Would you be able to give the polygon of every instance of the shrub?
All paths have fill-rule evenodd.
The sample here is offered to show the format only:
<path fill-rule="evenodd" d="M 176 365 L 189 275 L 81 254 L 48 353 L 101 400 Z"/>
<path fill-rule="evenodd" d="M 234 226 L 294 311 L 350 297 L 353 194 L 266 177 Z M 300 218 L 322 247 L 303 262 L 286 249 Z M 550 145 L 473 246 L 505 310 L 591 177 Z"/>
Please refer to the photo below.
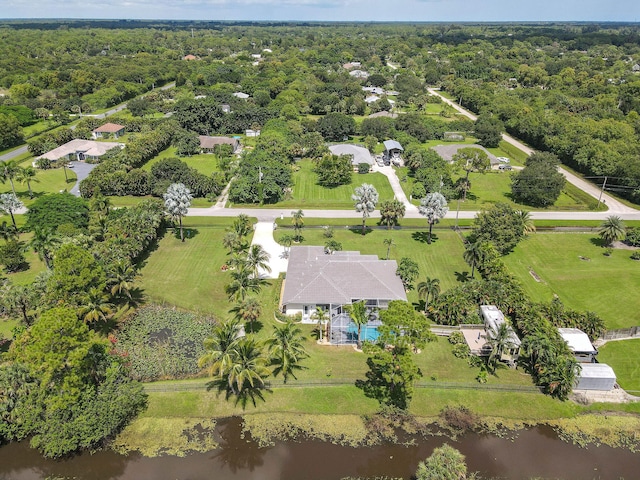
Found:
<path fill-rule="evenodd" d="M 468 346 L 467 345 L 463 343 L 459 343 L 454 346 L 452 350 L 453 355 L 457 358 L 465 358 L 470 355 L 470 350 Z"/>
<path fill-rule="evenodd" d="M 453 331 L 448 338 L 448 340 L 451 344 L 455 345 L 459 344 L 463 344 L 465 343 L 465 339 L 463 333 L 460 331 Z"/>
<path fill-rule="evenodd" d="M 631 254 L 630 258 L 633 260 L 640 260 L 640 251 L 635 251 L 635 252 Z"/>
<path fill-rule="evenodd" d="M 426 190 L 423 184 L 421 183 L 415 183 L 412 188 L 411 194 L 413 198 L 420 199 L 426 196 Z"/>
<path fill-rule="evenodd" d="M 333 238 L 334 234 L 334 231 L 332 227 L 330 226 L 326 226 L 324 229 L 323 236 L 326 238 Z"/>
<path fill-rule="evenodd" d="M 640 228 L 634 227 L 632 227 L 627 229 L 626 235 L 625 242 L 629 245 L 637 247 L 640 247 Z"/>
<path fill-rule="evenodd" d="M 370 167 L 371 166 L 367 163 L 359 163 L 358 166 L 358 173 L 360 174 L 364 174 L 369 173 Z"/>

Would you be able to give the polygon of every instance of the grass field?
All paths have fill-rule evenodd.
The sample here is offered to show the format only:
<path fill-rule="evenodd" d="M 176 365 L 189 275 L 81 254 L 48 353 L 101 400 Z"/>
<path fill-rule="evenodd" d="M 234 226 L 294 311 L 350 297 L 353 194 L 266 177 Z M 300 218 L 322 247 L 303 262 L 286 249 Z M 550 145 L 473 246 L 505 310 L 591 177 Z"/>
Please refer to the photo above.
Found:
<path fill-rule="evenodd" d="M 27 185 L 22 185 L 21 183 L 14 180 L 17 197 L 28 207 L 37 198 L 47 193 L 57 193 L 62 190 L 70 190 L 75 183 L 77 178 L 72 169 L 67 169 L 67 176 L 68 180 L 66 183 L 63 168 L 55 169 L 43 170 L 37 169 L 36 179 L 39 181 L 31 181 L 31 187 L 34 195 L 34 199 L 29 198 Z M 8 193 L 12 192 L 10 182 L 8 181 L 4 183 L 0 183 L 0 193 Z"/>
<path fill-rule="evenodd" d="M 537 301 L 550 301 L 555 293 L 568 308 L 593 311 L 604 319 L 608 328 L 612 329 L 640 325 L 640 296 L 637 289 L 640 284 L 640 265 L 629 258 L 630 254 L 629 250 L 615 250 L 610 257 L 606 257 L 596 234 L 582 233 L 537 233 L 525 239 L 504 260 L 511 272 L 519 278 L 531 299 Z M 532 269 L 542 280 L 538 283 L 530 273 Z"/>
<path fill-rule="evenodd" d="M 219 170 L 217 156 L 212 154 L 200 154 L 187 157 L 181 157 L 176 154 L 176 147 L 170 147 L 165 150 L 149 161 L 142 167 L 143 170 L 150 171 L 153 165 L 159 161 L 166 158 L 178 158 L 189 166 L 196 169 L 199 172 L 207 176 L 214 172 Z"/>
<path fill-rule="evenodd" d="M 332 188 L 327 188 L 317 184 L 317 176 L 313 171 L 313 163 L 308 160 L 303 160 L 298 163 L 300 169 L 292 175 L 294 183 L 292 198 L 273 205 L 274 208 L 304 208 L 341 209 L 354 209 L 354 204 L 350 197 L 354 192 L 355 188 L 364 183 L 372 184 L 377 190 L 379 194 L 379 202 L 393 199 L 394 195 L 387 178 L 379 173 L 359 174 L 353 173 L 351 184 Z"/>
<path fill-rule="evenodd" d="M 598 361 L 607 364 L 613 368 L 617 377 L 617 381 L 622 388 L 635 395 L 640 395 L 640 358 L 638 354 L 640 351 L 640 339 L 632 339 L 634 340 L 612 341 L 607 343 L 599 348 Z"/>

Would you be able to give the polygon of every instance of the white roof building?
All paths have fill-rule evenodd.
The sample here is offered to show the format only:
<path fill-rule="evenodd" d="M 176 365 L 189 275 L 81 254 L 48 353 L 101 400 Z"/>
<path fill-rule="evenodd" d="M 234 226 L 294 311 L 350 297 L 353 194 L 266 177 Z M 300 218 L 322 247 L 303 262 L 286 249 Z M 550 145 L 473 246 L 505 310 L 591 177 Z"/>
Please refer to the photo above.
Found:
<path fill-rule="evenodd" d="M 587 334 L 576 328 L 557 328 L 560 335 L 567 344 L 569 348 L 574 354 L 577 360 L 583 363 L 588 363 L 593 361 L 598 352 L 591 342 Z"/>
<path fill-rule="evenodd" d="M 126 146 L 122 143 L 110 142 L 101 142 L 89 140 L 78 139 L 74 139 L 36 158 L 36 160 L 44 158 L 52 161 L 56 161 L 63 158 L 70 160 L 75 160 L 96 159 L 100 157 L 110 150 L 116 148 L 122 149 Z"/>

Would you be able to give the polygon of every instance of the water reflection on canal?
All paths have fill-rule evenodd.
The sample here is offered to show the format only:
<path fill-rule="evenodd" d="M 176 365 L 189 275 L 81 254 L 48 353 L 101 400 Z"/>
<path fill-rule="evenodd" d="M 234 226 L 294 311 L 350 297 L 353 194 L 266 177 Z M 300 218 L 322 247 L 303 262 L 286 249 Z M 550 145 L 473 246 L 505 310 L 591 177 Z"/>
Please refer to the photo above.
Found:
<path fill-rule="evenodd" d="M 640 455 L 625 450 L 602 447 L 579 448 L 562 442 L 549 427 L 540 427 L 520 432 L 515 440 L 486 435 L 469 434 L 454 442 L 442 437 L 427 438 L 414 446 L 387 445 L 357 448 L 343 447 L 317 441 L 281 442 L 270 448 L 258 448 L 255 443 L 241 438 L 241 421 L 236 418 L 219 421 L 220 449 L 202 454 L 193 454 L 183 458 L 175 457 L 145 458 L 138 455 L 122 456 L 109 451 L 99 452 L 93 455 L 85 454 L 61 461 L 45 460 L 25 442 L 3 446 L 0 450 L 0 479 L 22 480 L 41 479 L 49 476 L 68 477 L 80 479 L 171 480 L 178 479 L 201 480 L 253 479 L 322 480 L 338 479 L 348 476 L 400 476 L 408 479 L 415 472 L 418 462 L 429 456 L 434 448 L 448 442 L 467 456 L 468 470 L 481 472 L 482 476 L 515 479 L 528 479 L 532 477 L 561 478 L 566 480 L 605 479 L 640 479 Z"/>

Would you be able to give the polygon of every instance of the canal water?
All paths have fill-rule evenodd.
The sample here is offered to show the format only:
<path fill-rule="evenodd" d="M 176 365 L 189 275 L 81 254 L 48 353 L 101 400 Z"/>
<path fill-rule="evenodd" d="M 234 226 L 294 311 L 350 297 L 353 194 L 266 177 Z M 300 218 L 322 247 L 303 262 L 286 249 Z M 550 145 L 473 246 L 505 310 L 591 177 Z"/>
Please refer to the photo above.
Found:
<path fill-rule="evenodd" d="M 488 435 L 468 434 L 455 441 L 442 437 L 434 437 L 421 440 L 414 446 L 388 444 L 375 447 L 343 447 L 318 441 L 278 442 L 274 447 L 260 448 L 252 441 L 241 438 L 241 419 L 231 418 L 219 422 L 220 448 L 211 452 L 178 457 L 145 458 L 138 455 L 123 456 L 110 451 L 79 455 L 72 458 L 58 461 L 44 459 L 24 442 L 6 445 L 0 448 L 0 480 L 24 480 L 66 477 L 75 479 L 100 480 L 114 479 L 131 480 L 151 479 L 156 480 L 222 480 L 233 479 L 280 480 L 333 480 L 349 476 L 358 477 L 391 476 L 409 479 L 416 469 L 418 462 L 428 457 L 435 448 L 447 442 L 465 454 L 469 471 L 479 471 L 483 476 L 510 479 L 529 479 L 533 477 L 572 480 L 640 479 L 640 454 L 604 446 L 581 448 L 565 443 L 549 427 L 539 427 L 520 432 L 514 440 Z"/>

